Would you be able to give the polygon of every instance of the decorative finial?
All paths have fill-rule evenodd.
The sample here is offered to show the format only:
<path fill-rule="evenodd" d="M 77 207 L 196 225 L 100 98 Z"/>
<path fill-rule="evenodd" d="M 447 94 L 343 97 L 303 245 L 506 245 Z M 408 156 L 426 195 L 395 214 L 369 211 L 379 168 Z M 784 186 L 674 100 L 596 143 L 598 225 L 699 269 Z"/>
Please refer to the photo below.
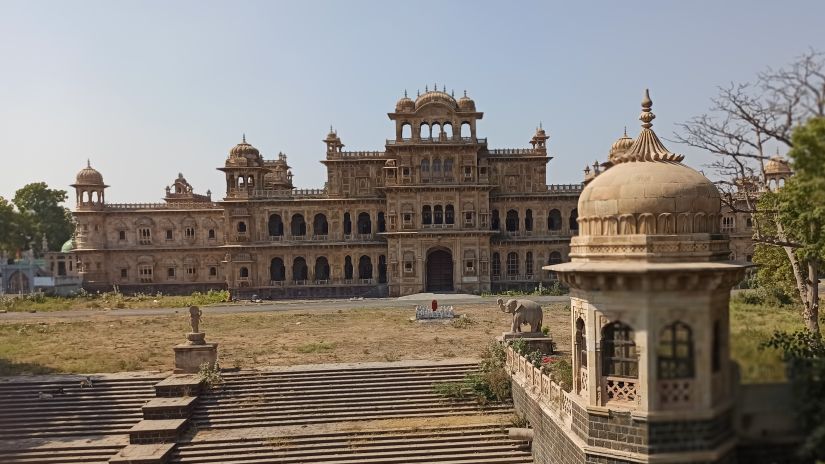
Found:
<path fill-rule="evenodd" d="M 454 89 L 451 89 L 451 97 L 455 98 L 454 97 Z"/>
<path fill-rule="evenodd" d="M 245 133 L 243 133 L 242 138 L 242 143 L 247 143 L 245 137 Z"/>
<path fill-rule="evenodd" d="M 425 93 L 429 92 L 428 87 L 428 85 L 425 85 Z"/>
<path fill-rule="evenodd" d="M 87 168 L 91 168 L 90 164 L 90 160 L 88 157 L 87 159 Z"/>
<path fill-rule="evenodd" d="M 408 97 L 407 93 L 407 89 L 405 89 L 404 92 L 404 97 L 406 98 Z"/>
<path fill-rule="evenodd" d="M 627 126 L 624 126 L 624 137 L 628 137 L 627 132 Z"/>
<path fill-rule="evenodd" d="M 465 98 L 466 96 L 467 98 L 467 93 L 466 88 L 463 92 Z"/>
<path fill-rule="evenodd" d="M 434 83 L 434 91 L 437 91 L 437 83 Z"/>
<path fill-rule="evenodd" d="M 541 120 L 540 119 L 539 129 L 543 129 L 543 124 Z"/>
<path fill-rule="evenodd" d="M 652 120 L 655 119 L 655 114 L 652 113 L 651 109 L 653 103 L 649 95 L 649 90 L 645 88 L 645 93 L 644 97 L 642 101 L 642 112 L 639 118 L 643 123 L 641 127 L 648 129 L 652 127 Z"/>
<path fill-rule="evenodd" d="M 445 94 L 446 92 L 446 85 L 443 85 L 442 88 L 442 90 Z"/>
<path fill-rule="evenodd" d="M 420 97 L 420 89 L 417 89 L 417 97 Z"/>

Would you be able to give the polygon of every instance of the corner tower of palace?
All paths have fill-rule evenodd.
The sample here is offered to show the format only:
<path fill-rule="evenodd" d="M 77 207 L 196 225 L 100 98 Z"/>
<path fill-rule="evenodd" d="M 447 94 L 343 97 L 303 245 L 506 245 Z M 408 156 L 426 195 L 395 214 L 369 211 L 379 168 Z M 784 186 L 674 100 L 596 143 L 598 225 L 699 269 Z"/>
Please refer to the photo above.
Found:
<path fill-rule="evenodd" d="M 570 238 L 578 232 L 576 203 L 582 184 L 546 185 L 548 135 L 543 128 L 536 129 L 525 148 L 491 149 L 477 131 L 483 115 L 466 93 L 457 99 L 444 88 L 428 87 L 413 99 L 404 94 L 388 117 L 395 123 L 395 135 L 384 143 L 384 150 L 349 152 L 334 129 L 322 140 L 327 149 L 319 154 L 328 177 L 323 189 L 295 189 L 292 171 L 283 152 L 270 160 L 245 138 L 231 149 L 219 169 L 226 181 L 224 198 L 213 201 L 211 192 L 199 195 L 180 173 L 168 187 L 162 203 L 117 204 L 104 202 L 102 174 L 87 167 L 77 177 L 76 253 L 86 289 L 105 289 L 116 285 L 125 291 L 183 293 L 211 288 L 228 288 L 237 294 L 256 294 L 263 297 L 402 295 L 425 291 L 483 292 L 510 289 L 532 289 L 541 282 L 550 283 L 556 275 L 541 270 L 543 265 L 568 261 Z"/>

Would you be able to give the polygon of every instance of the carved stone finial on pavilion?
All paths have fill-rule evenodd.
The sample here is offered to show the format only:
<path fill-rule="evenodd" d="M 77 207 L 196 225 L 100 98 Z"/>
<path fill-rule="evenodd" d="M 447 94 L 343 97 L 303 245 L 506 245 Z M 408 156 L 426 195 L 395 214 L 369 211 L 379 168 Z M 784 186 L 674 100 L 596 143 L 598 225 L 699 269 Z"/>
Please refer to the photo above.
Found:
<path fill-rule="evenodd" d="M 242 136 L 242 143 L 247 143 L 245 137 L 245 133 L 243 133 Z"/>
<path fill-rule="evenodd" d="M 653 114 L 651 110 L 653 102 L 650 98 L 648 89 L 645 89 L 645 93 L 644 97 L 642 101 L 642 112 L 639 118 L 643 123 L 641 127 L 650 129 L 652 126 L 652 120 L 655 119 L 655 114 Z"/>
<path fill-rule="evenodd" d="M 684 159 L 683 155 L 672 153 L 664 146 L 652 129 L 652 122 L 656 115 L 652 111 L 652 101 L 649 95 L 649 91 L 646 89 L 641 105 L 642 107 L 642 112 L 639 117 L 642 129 L 639 135 L 625 153 L 617 156 L 610 160 L 615 164 L 626 162 L 654 162 L 658 161 L 669 162 L 680 162 Z"/>
<path fill-rule="evenodd" d="M 90 161 L 89 157 L 88 159 L 87 157 L 87 168 L 91 168 Z"/>
<path fill-rule="evenodd" d="M 408 98 L 407 91 L 405 88 L 404 93 L 404 98 Z"/>

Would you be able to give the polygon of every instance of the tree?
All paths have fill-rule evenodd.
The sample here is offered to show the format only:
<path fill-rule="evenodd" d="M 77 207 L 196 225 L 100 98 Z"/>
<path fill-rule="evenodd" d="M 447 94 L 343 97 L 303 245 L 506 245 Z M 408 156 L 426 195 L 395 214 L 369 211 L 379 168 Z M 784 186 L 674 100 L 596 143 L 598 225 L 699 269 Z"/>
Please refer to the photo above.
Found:
<path fill-rule="evenodd" d="M 784 252 L 793 274 L 795 291 L 802 305 L 802 316 L 809 331 L 819 334 L 819 306 L 817 286 L 820 260 L 810 259 L 811 240 L 817 233 L 800 234 L 788 214 L 781 214 L 780 208 L 788 206 L 779 196 L 766 195 L 769 191 L 765 168 L 771 145 L 794 148 L 793 132 L 795 128 L 814 118 L 825 116 L 825 54 L 809 51 L 796 59 L 789 67 L 776 70 L 769 69 L 759 74 L 754 83 L 734 84 L 719 88 L 719 94 L 713 98 L 710 112 L 693 118 L 679 125 L 674 137 L 677 142 L 708 151 L 717 156 L 711 165 L 720 175 L 721 180 L 717 182 L 724 205 L 734 212 L 741 212 L 753 215 L 754 240 L 757 244 L 778 247 Z"/>
<path fill-rule="evenodd" d="M 16 191 L 13 201 L 19 212 L 18 227 L 25 239 L 25 245 L 30 245 L 38 253 L 46 251 L 41 248 L 44 237 L 48 243 L 48 249 L 54 251 L 59 250 L 63 243 L 71 237 L 73 229 L 72 219 L 70 211 L 59 205 L 67 199 L 67 194 L 66 190 L 51 189 L 43 182 L 28 184 Z"/>

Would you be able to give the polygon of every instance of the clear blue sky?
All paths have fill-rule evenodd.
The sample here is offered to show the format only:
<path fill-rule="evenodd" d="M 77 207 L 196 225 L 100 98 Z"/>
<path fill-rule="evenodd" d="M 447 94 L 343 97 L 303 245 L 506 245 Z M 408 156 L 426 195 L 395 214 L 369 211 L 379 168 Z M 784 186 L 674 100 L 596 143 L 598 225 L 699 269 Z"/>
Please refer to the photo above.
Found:
<path fill-rule="evenodd" d="M 380 149 L 394 131 L 386 116 L 402 93 L 437 83 L 460 94 L 465 88 L 485 115 L 478 131 L 496 148 L 526 146 L 539 120 L 550 133 L 548 183 L 580 182 L 584 165 L 603 158 L 626 124 L 632 137 L 638 132 L 639 103 L 645 86 L 650 88 L 657 118 L 653 127 L 661 137 L 670 137 L 674 125 L 706 110 L 718 84 L 749 80 L 768 65 L 781 66 L 810 47 L 825 49 L 825 2 L 707 1 L 502 2 L 452 1 L 225 2 L 181 1 L 53 2 L 0 0 L 0 195 L 8 197 L 23 184 L 41 180 L 66 190 L 88 157 L 106 178 L 108 201 L 157 201 L 180 170 L 201 193 L 210 187 L 220 198 L 224 188 L 222 173 L 215 171 L 242 133 L 270 159 L 280 151 L 288 154 L 298 187 L 322 187 L 325 177 L 322 140 L 332 123 L 349 149 Z M 668 142 L 670 150 L 686 154 L 688 164 L 701 169 L 708 156 Z"/>

